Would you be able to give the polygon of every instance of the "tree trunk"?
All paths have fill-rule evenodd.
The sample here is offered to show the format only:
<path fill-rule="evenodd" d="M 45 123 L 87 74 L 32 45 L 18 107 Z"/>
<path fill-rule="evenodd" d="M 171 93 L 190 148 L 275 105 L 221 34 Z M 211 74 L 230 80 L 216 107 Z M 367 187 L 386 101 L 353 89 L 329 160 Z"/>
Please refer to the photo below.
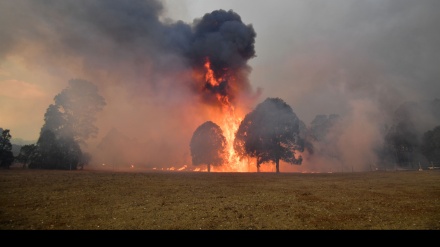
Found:
<path fill-rule="evenodd" d="M 209 173 L 211 169 L 210 164 L 209 163 L 207 166 L 208 170 Z"/>
<path fill-rule="evenodd" d="M 277 157 L 276 162 L 276 173 L 279 173 L 279 160 Z"/>
<path fill-rule="evenodd" d="M 256 165 L 258 174 L 260 171 L 260 161 L 258 157 L 256 159 Z"/>

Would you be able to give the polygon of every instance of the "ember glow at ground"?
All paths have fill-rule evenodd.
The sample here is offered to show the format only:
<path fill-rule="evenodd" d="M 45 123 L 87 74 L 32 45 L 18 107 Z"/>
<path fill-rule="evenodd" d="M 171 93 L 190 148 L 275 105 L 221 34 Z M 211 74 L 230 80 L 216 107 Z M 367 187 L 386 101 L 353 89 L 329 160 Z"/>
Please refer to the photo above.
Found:
<path fill-rule="evenodd" d="M 375 0 L 371 1 L 281 0 L 276 2 L 259 0 L 211 0 L 207 1 L 187 0 L 99 0 L 89 1 L 67 0 L 63 1 L 3 0 L 0 4 L 0 87 L 0 128 L 10 129 L 15 142 L 35 143 L 39 136 L 46 110 L 56 95 L 66 87 L 70 79 L 80 78 L 94 83 L 108 104 L 96 117 L 97 137 L 89 140 L 85 149 L 94 156 L 89 169 L 206 171 L 206 167 L 191 165 L 189 142 L 195 129 L 206 121 L 213 121 L 221 127 L 228 142 L 228 164 L 211 169 L 215 172 L 256 172 L 255 159 L 239 161 L 231 144 L 240 121 L 259 103 L 270 97 L 279 97 L 288 103 L 307 128 L 317 115 L 338 114 L 343 120 L 330 134 L 331 146 L 317 146 L 314 154 L 303 152 L 304 162 L 300 166 L 281 163 L 281 172 L 327 172 L 370 171 L 378 165 L 377 148 L 383 145 L 384 127 L 392 125 L 394 111 L 404 102 L 432 101 L 440 96 L 440 63 L 439 0 Z M 417 120 L 426 130 L 440 124 L 436 118 L 425 117 Z M 318 152 L 331 150 L 340 153 L 339 160 L 329 159 Z M 274 164 L 263 164 L 261 171 L 274 172 Z"/>

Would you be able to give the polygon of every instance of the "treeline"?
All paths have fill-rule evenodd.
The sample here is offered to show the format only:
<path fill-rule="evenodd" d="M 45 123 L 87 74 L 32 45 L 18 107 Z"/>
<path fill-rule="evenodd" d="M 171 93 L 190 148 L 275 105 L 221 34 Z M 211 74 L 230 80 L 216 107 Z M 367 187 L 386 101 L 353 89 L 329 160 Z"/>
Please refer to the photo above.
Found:
<path fill-rule="evenodd" d="M 326 161 L 344 162 L 342 151 L 338 144 L 342 141 L 338 138 L 346 131 L 343 117 L 336 114 L 324 115 L 317 115 L 308 126 L 301 121 L 287 103 L 278 98 L 268 98 L 247 114 L 240 124 L 233 145 L 234 149 L 241 159 L 250 157 L 256 159 L 257 171 L 262 163 L 274 163 L 279 173 L 279 162 L 283 161 L 294 165 L 300 165 L 304 162 L 302 153 L 307 151 L 309 157 L 321 157 Z M 94 124 L 96 113 L 102 110 L 106 103 L 103 97 L 99 95 L 97 88 L 92 83 L 82 80 L 70 80 L 67 88 L 54 97 L 54 103 L 47 108 L 39 137 L 36 143 L 21 146 L 19 153 L 14 156 L 11 131 L 0 127 L 0 166 L 7 169 L 15 162 L 22 164 L 24 168 L 39 169 L 60 169 L 69 170 L 82 169 L 91 159 L 91 155 L 84 151 L 87 139 L 96 136 L 98 129 Z M 430 101 L 405 102 L 395 110 L 391 122 L 381 125 L 381 143 L 375 146 L 372 151 L 377 159 L 375 169 L 390 169 L 394 168 L 413 169 L 426 169 L 440 164 L 440 99 Z M 211 121 L 207 121 L 196 129 L 189 144 L 193 166 L 207 165 L 208 171 L 214 166 L 219 166 L 227 162 L 226 140 L 220 127 Z"/>
<path fill-rule="evenodd" d="M 380 135 L 381 142 L 377 143 L 372 147 L 372 151 L 377 159 L 375 166 L 376 169 L 391 169 L 395 168 L 408 169 L 426 169 L 435 165 L 440 167 L 440 99 L 415 102 L 403 102 L 394 112 L 389 123 L 379 123 Z M 341 150 L 338 150 L 336 143 L 338 137 L 345 131 L 343 123 L 344 119 L 340 116 L 335 114 L 329 115 L 317 115 L 312 122 L 307 134 L 309 140 L 314 144 L 312 148 L 315 152 L 324 157 L 338 161 L 341 160 Z M 359 134 L 364 130 L 359 129 Z"/>
<path fill-rule="evenodd" d="M 387 123 L 378 121 L 381 142 L 376 142 L 371 151 L 376 157 L 375 168 L 385 170 L 393 169 L 397 168 L 402 169 L 426 169 L 433 166 L 440 166 L 440 99 L 436 99 L 417 102 L 404 102 L 396 109 L 391 117 L 391 122 Z M 311 123 L 310 127 L 306 131 L 307 140 L 314 145 L 310 147 L 316 154 L 331 160 L 342 161 L 342 156 L 341 151 L 336 144 L 341 139 L 337 139 L 345 132 L 344 118 L 336 114 L 328 115 L 317 115 Z M 361 133 L 365 130 L 359 129 L 358 132 Z"/>
<path fill-rule="evenodd" d="M 317 115 L 308 127 L 297 116 L 289 105 L 280 98 L 267 98 L 264 102 L 260 103 L 254 110 L 247 114 L 240 124 L 234 140 L 234 149 L 240 158 L 255 158 L 258 172 L 262 163 L 274 163 L 278 173 L 280 160 L 295 165 L 302 165 L 303 159 L 301 154 L 306 150 L 310 157 L 320 157 L 329 163 L 333 161 L 340 164 L 346 162 L 341 145 L 341 137 L 347 130 L 347 125 L 342 117 L 336 114 L 324 115 Z M 380 129 L 382 142 L 363 152 L 373 152 L 375 159 L 374 169 L 391 169 L 395 168 L 410 169 L 423 169 L 440 164 L 440 100 L 436 99 L 432 101 L 414 102 L 404 102 L 394 113 L 391 124 L 383 124 Z M 206 121 L 197 128 L 193 134 L 190 144 L 192 164 L 196 166 L 206 165 L 209 173 L 211 166 L 222 166 L 226 161 L 227 145 L 221 127 L 211 121 Z M 353 135 L 358 135 L 364 130 L 360 129 Z M 365 163 L 372 162 L 365 159 Z"/>
<path fill-rule="evenodd" d="M 384 146 L 377 152 L 383 164 L 388 164 L 394 162 L 400 167 L 412 169 L 417 168 L 425 168 L 435 164 L 440 165 L 440 99 L 436 99 L 431 101 L 411 102 L 406 102 L 400 105 L 394 114 L 392 123 L 389 127 L 385 126 Z"/>
<path fill-rule="evenodd" d="M 12 136 L 9 129 L 0 129 L 2 133 L 0 141 L 0 157 L 1 167 L 8 168 L 12 165 L 14 161 L 22 164 L 24 168 L 39 169 L 54 169 L 71 170 L 82 169 L 91 159 L 91 155 L 83 151 L 85 147 L 87 139 L 95 137 L 98 132 L 98 128 L 94 125 L 96 113 L 102 110 L 106 103 L 104 98 L 99 94 L 96 86 L 89 81 L 78 79 L 69 80 L 67 87 L 54 97 L 54 103 L 49 105 L 44 116 L 44 123 L 41 129 L 39 137 L 35 144 L 28 144 L 21 147 L 18 155 L 14 156 L 12 150 L 11 138 Z"/>

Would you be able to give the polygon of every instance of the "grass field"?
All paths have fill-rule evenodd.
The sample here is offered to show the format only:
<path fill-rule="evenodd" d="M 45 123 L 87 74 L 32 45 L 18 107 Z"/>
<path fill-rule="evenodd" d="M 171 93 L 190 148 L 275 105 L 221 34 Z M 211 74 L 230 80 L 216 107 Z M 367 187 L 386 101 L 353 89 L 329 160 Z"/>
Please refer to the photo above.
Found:
<path fill-rule="evenodd" d="M 138 173 L 82 170 L 72 171 L 11 169 L 0 171 L 0 230 L 51 230 L 94 230 L 98 229 L 109 230 L 256 230 L 440 230 L 440 170 L 408 171 L 380 171 L 356 173 L 315 173 L 311 174 L 291 173 L 229 173 L 185 172 L 136 172 Z"/>

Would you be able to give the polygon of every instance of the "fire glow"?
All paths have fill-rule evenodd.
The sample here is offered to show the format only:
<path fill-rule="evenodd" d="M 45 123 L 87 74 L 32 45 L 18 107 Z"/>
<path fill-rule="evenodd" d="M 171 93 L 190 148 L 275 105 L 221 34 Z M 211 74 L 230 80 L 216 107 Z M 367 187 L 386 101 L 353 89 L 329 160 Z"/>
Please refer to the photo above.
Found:
<path fill-rule="evenodd" d="M 223 90 L 211 90 L 214 92 L 217 99 L 220 104 L 221 108 L 219 116 L 214 116 L 218 120 L 217 124 L 221 127 L 224 136 L 227 142 L 227 146 L 226 148 L 228 157 L 225 158 L 227 163 L 217 167 L 217 166 L 212 167 L 212 171 L 217 172 L 248 172 L 249 169 L 247 160 L 240 160 L 233 147 L 233 143 L 235 138 L 235 134 L 243 117 L 238 115 L 238 111 L 235 110 L 235 106 L 231 102 L 227 93 L 221 93 L 230 91 L 230 85 L 234 83 L 235 79 L 233 75 L 225 68 L 222 78 L 216 78 L 215 74 L 211 67 L 211 63 L 208 57 L 206 58 L 204 66 L 205 71 L 205 75 L 204 77 L 207 87 L 211 88 L 222 87 L 222 86 L 227 87 Z"/>

